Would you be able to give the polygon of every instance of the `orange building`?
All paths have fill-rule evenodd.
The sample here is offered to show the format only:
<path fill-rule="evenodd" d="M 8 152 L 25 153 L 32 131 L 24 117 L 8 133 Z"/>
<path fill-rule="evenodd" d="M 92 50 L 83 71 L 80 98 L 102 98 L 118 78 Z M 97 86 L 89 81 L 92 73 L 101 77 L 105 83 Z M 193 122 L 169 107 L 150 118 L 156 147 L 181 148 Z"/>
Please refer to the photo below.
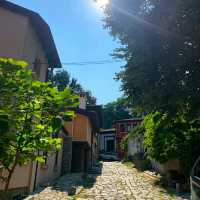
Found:
<path fill-rule="evenodd" d="M 97 146 L 98 142 L 98 134 L 100 130 L 102 121 L 101 116 L 101 106 L 88 106 L 84 108 L 79 108 L 75 110 L 76 114 L 75 118 L 71 122 L 67 122 L 64 127 L 64 134 L 63 161 L 63 173 L 72 172 L 85 172 L 92 167 L 95 163 L 97 159 L 98 155 L 97 156 L 98 148 Z"/>

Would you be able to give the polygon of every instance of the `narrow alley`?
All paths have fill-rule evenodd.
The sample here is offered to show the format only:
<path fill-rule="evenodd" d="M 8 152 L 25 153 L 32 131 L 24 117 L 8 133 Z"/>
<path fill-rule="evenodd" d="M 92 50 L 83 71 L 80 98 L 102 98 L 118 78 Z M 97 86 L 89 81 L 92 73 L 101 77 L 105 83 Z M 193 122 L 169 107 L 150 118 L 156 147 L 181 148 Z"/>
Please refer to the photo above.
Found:
<path fill-rule="evenodd" d="M 152 0 L 62 0 L 57 1 L 41 0 L 0 0 L 0 162 L 0 200 L 190 200 L 200 200 L 200 11 L 200 0 L 174 0 L 170 1 Z"/>
<path fill-rule="evenodd" d="M 139 172 L 134 168 L 133 169 L 126 166 L 119 162 L 103 162 L 102 165 L 101 174 L 98 175 L 92 174 L 87 179 L 86 184 L 84 180 L 80 185 L 80 175 L 76 174 L 67 177 L 63 177 L 58 181 L 54 187 L 48 187 L 42 191 L 34 197 L 27 198 L 30 200 L 48 200 L 52 199 L 57 200 L 66 200 L 70 199 L 77 200 L 136 200 L 145 200 L 143 199 L 152 200 L 183 200 L 188 198 L 179 197 L 168 193 L 164 190 L 154 185 L 151 179 L 147 178 L 144 174 Z M 72 185 L 76 185 L 77 188 L 76 195 L 72 196 L 68 196 L 67 192 L 67 188 L 70 184 Z"/>

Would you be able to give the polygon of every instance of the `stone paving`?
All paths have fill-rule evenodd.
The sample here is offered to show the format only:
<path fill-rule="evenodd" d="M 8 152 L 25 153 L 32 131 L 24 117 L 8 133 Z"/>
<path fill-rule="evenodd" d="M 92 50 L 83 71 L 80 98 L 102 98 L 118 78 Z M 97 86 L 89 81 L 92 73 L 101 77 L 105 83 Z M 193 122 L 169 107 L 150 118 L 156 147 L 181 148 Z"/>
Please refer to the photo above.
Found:
<path fill-rule="evenodd" d="M 78 193 L 84 188 L 81 186 L 82 180 L 83 182 L 82 175 L 83 174 L 75 173 L 74 174 L 70 174 L 63 176 L 52 184 L 45 188 L 39 188 L 37 192 L 33 195 L 30 196 L 23 200 L 69 200 L 74 199 L 68 195 L 68 191 L 73 187 L 77 188 L 76 191 Z"/>
<path fill-rule="evenodd" d="M 68 196 L 66 190 L 65 186 L 69 186 L 69 178 L 67 181 L 67 177 L 62 177 L 57 183 L 57 189 L 49 187 L 36 196 L 33 200 L 67 200 L 71 199 L 78 200 L 185 200 L 190 198 L 186 198 L 170 195 L 165 190 L 158 187 L 153 184 L 151 179 L 144 176 L 144 174 L 139 172 L 135 169 L 130 168 L 124 165 L 119 162 L 104 162 L 101 170 L 101 174 L 97 175 L 89 175 L 93 178 L 94 182 L 89 185 L 77 185 L 78 191 L 76 195 L 72 197 Z M 78 176 L 76 181 L 78 181 Z"/>

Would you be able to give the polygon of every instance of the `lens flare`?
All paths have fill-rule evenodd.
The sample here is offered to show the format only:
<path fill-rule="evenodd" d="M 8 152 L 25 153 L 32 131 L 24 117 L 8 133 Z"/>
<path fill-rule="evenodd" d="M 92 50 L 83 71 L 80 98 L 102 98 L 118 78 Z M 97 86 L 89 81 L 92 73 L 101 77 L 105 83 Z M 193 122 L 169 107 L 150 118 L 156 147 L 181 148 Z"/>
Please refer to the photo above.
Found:
<path fill-rule="evenodd" d="M 109 2 L 109 0 L 96 0 L 97 5 L 100 7 L 105 7 Z"/>

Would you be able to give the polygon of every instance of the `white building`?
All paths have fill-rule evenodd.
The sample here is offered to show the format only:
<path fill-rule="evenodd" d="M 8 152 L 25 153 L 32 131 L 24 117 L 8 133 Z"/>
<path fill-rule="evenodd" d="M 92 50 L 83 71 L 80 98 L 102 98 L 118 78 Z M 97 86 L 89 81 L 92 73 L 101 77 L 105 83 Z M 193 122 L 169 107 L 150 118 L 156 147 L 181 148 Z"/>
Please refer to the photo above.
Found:
<path fill-rule="evenodd" d="M 99 149 L 100 153 L 115 153 L 116 151 L 116 130 L 114 129 L 105 129 L 107 130 L 102 130 L 100 131 L 99 140 Z"/>

